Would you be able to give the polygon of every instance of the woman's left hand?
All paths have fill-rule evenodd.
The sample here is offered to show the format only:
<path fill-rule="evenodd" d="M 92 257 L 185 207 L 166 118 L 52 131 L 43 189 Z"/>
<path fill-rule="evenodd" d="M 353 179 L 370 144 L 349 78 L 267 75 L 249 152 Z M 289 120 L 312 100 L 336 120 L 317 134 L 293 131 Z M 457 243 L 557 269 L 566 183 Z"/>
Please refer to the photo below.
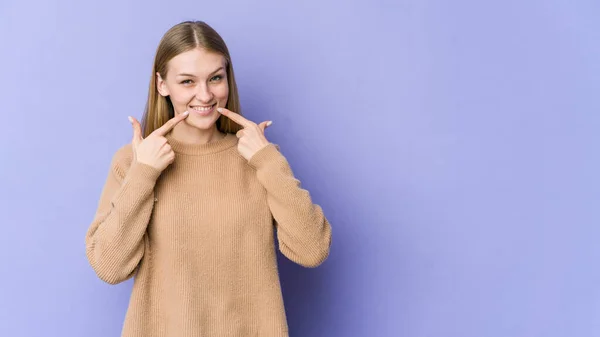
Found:
<path fill-rule="evenodd" d="M 245 118 L 244 117 L 225 108 L 218 108 L 217 110 L 223 115 L 229 118 L 236 123 L 243 127 L 243 128 L 235 134 L 239 138 L 238 145 L 238 151 L 245 159 L 249 160 L 255 154 L 270 143 L 265 137 L 264 130 L 271 125 L 272 121 L 267 121 L 257 124 Z"/>

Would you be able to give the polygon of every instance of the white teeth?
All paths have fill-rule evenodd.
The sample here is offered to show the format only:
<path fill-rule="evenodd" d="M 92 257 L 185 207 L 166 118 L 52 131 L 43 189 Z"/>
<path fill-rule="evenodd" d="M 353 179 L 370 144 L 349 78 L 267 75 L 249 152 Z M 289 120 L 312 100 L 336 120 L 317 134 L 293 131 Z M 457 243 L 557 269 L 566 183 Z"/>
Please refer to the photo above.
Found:
<path fill-rule="evenodd" d="M 197 111 L 209 111 L 213 106 L 204 107 L 196 106 L 192 106 L 192 110 L 193 109 Z"/>

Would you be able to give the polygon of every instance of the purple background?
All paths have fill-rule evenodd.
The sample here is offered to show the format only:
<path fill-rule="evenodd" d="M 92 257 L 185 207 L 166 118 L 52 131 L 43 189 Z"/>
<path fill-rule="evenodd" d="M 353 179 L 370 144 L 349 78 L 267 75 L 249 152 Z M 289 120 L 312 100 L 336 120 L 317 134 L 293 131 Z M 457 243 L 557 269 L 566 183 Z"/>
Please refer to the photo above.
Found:
<path fill-rule="evenodd" d="M 231 50 L 246 116 L 256 121 L 274 120 L 266 136 L 280 145 L 298 178 L 324 209 L 334 229 L 331 257 L 318 269 L 305 269 L 281 258 L 281 276 L 292 337 L 309 336 L 506 337 L 600 337 L 600 160 L 598 153 L 600 118 L 600 2 L 594 0 L 466 1 L 270 1 L 33 1 L 2 0 L 0 4 L 1 79 L 0 186 L 0 336 L 108 337 L 119 336 L 132 282 L 111 286 L 99 281 L 85 258 L 84 240 L 114 151 L 132 138 L 128 114 L 141 118 L 155 49 L 162 34 L 172 25 L 186 19 L 204 19 L 222 34 Z"/>

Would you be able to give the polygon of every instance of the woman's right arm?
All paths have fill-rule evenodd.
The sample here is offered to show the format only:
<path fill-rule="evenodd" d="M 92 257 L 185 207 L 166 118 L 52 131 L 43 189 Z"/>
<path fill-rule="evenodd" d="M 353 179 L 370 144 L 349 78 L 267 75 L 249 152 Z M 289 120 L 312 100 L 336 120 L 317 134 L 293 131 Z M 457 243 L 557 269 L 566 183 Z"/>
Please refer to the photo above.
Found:
<path fill-rule="evenodd" d="M 141 125 L 135 118 L 129 117 L 133 127 L 133 136 L 131 144 L 121 147 L 113 157 L 110 170 L 102 192 L 96 214 L 88 230 L 86 237 L 86 253 L 88 260 L 99 277 L 107 283 L 116 284 L 125 281 L 133 275 L 143 256 L 148 239 L 146 231 L 154 205 L 154 188 L 157 180 L 163 170 L 174 161 L 175 154 L 164 136 L 175 126 L 187 117 L 189 113 L 185 112 L 175 116 L 154 131 L 144 139 L 142 135 Z"/>
<path fill-rule="evenodd" d="M 106 182 L 103 188 L 95 216 L 87 232 L 86 239 L 86 254 L 89 262 L 100 279 L 111 284 L 116 284 L 131 278 L 143 256 L 147 239 L 146 229 L 150 219 L 154 203 L 154 186 L 161 171 L 149 165 L 133 160 L 132 146 L 130 144 L 123 147 L 114 155 Z"/>

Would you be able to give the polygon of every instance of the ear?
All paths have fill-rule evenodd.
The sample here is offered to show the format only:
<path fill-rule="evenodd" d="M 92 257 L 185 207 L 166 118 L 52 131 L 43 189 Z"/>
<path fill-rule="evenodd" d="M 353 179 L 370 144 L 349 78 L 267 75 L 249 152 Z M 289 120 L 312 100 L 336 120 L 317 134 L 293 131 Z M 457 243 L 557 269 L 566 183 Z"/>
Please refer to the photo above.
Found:
<path fill-rule="evenodd" d="M 165 96 L 163 97 L 169 96 L 169 92 L 167 86 L 165 82 L 162 78 L 160 74 L 157 71 L 156 76 L 156 82 L 157 90 L 161 96 Z"/>

